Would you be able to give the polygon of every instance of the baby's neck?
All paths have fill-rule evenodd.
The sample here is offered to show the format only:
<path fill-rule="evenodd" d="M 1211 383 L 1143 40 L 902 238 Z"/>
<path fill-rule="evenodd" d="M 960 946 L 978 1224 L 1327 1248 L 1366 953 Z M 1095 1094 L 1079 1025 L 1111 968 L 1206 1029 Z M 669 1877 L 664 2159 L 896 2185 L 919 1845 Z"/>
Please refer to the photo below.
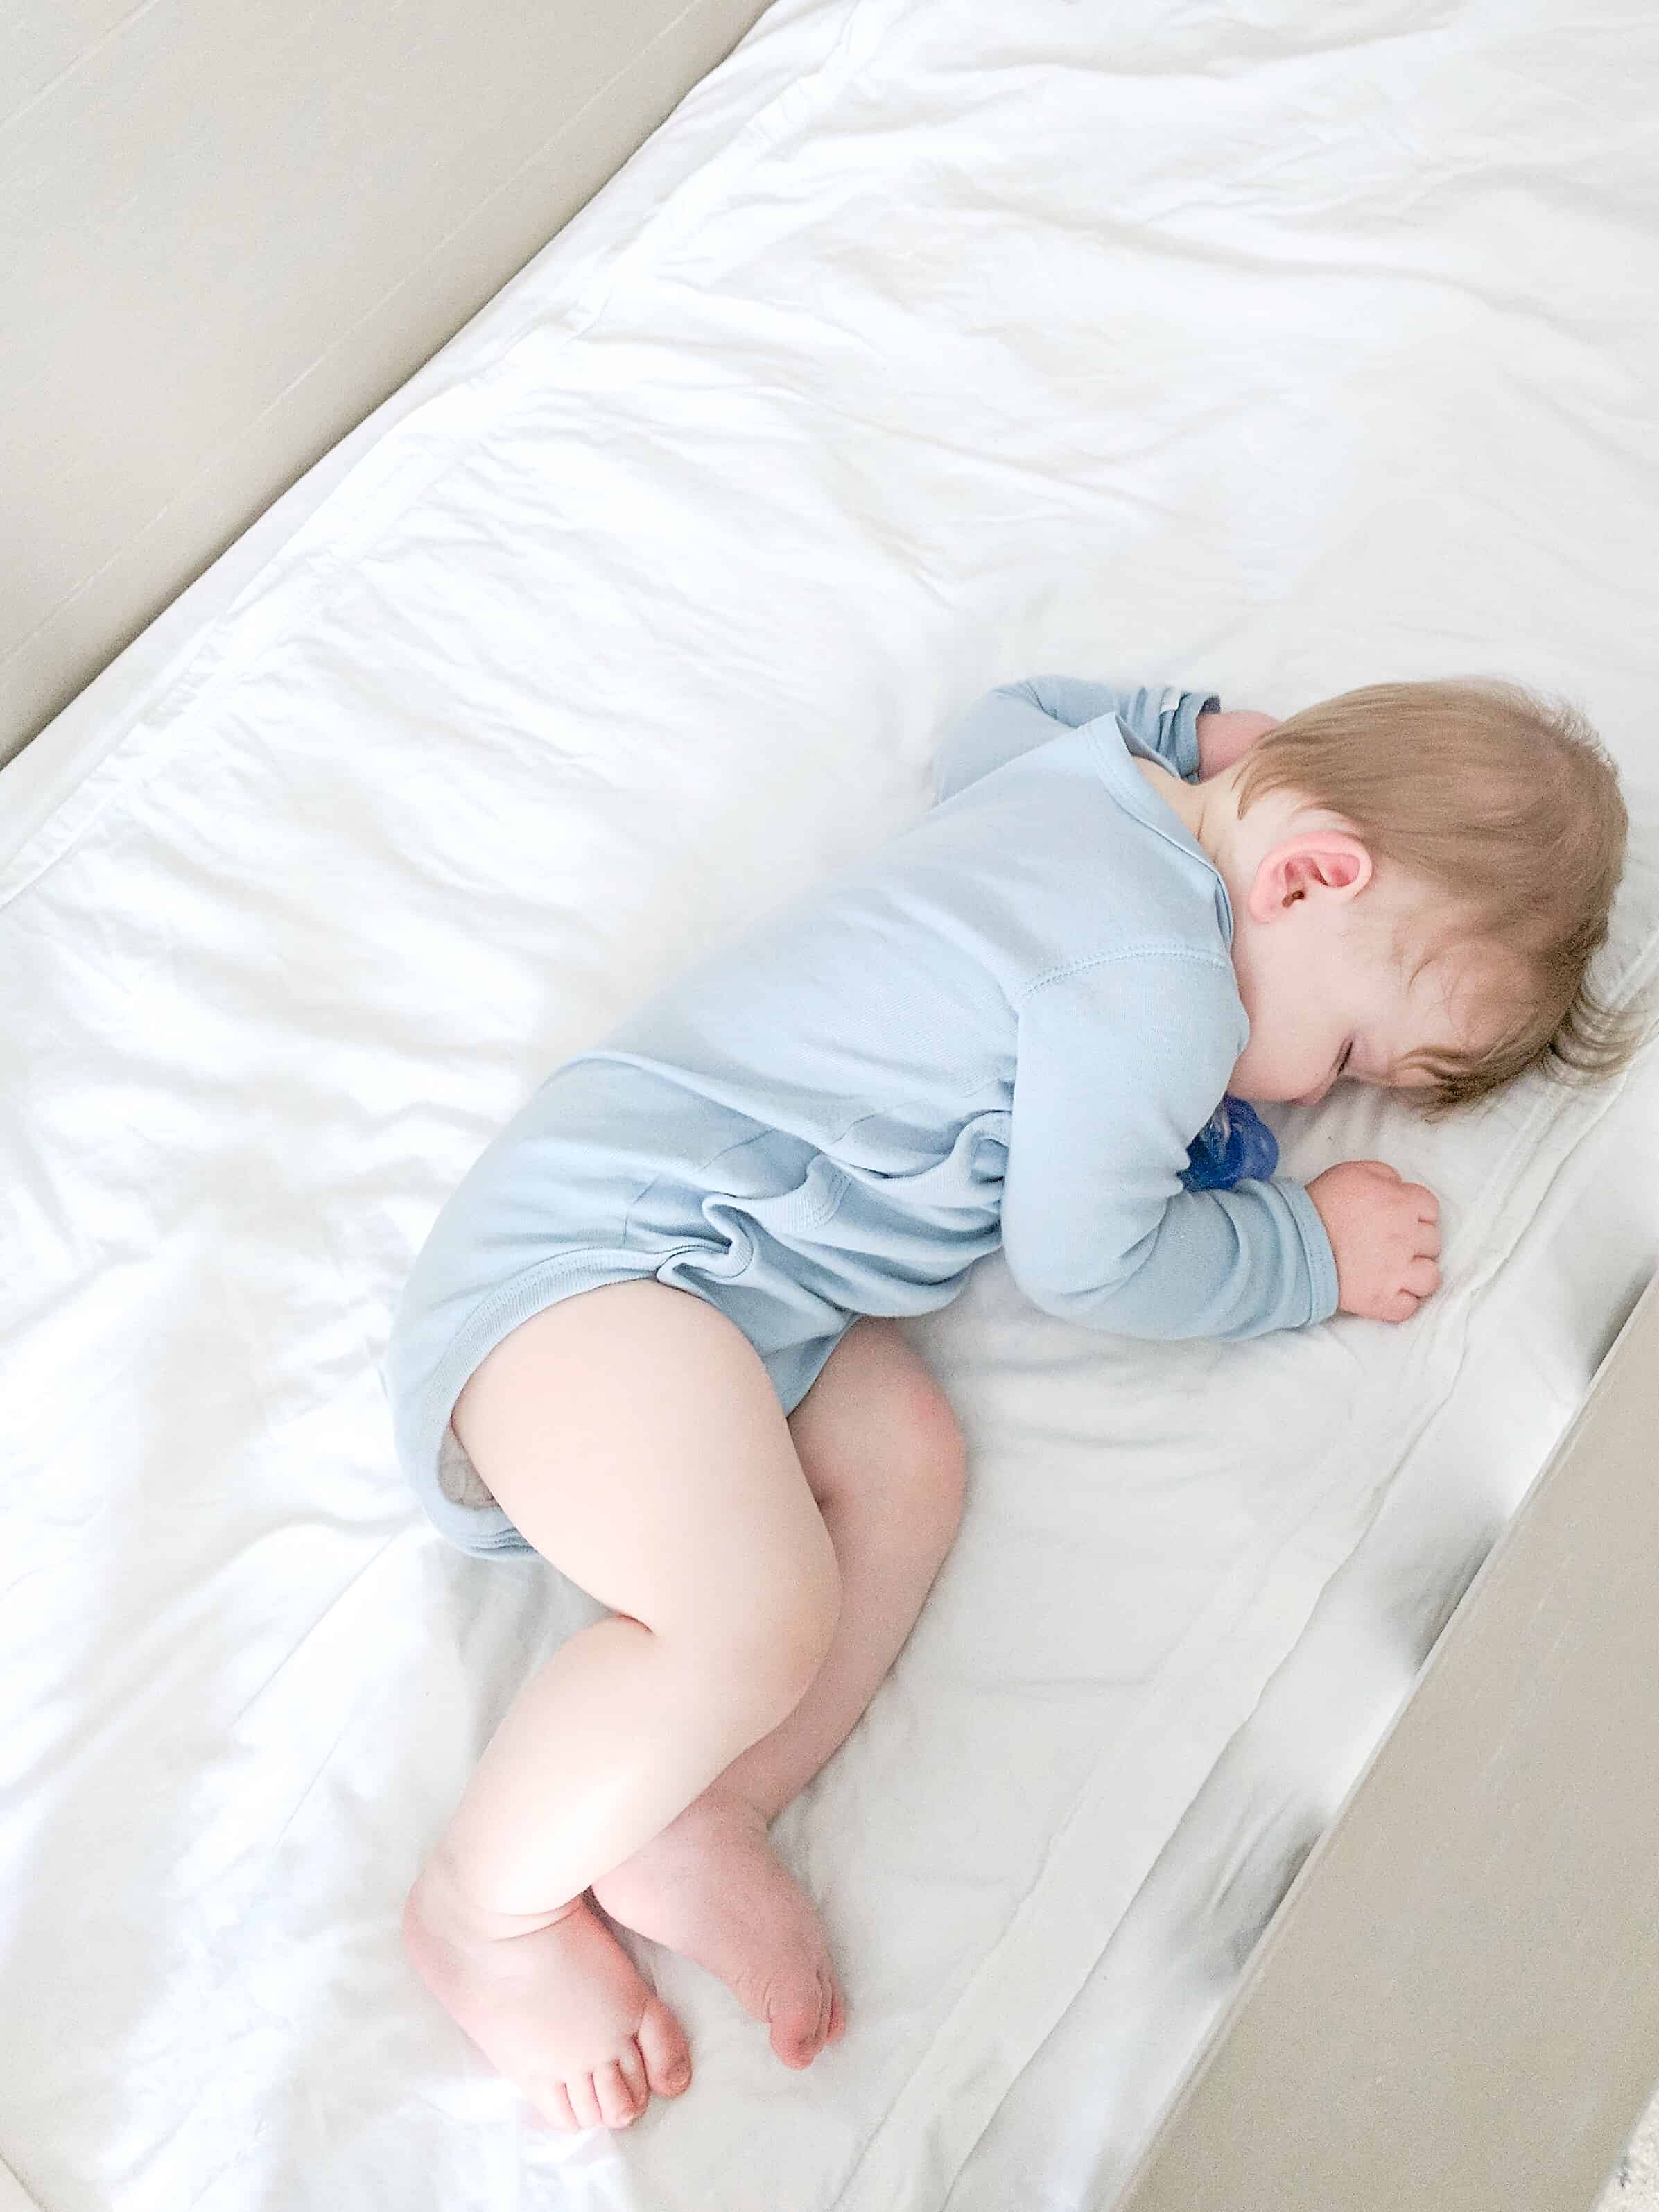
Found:
<path fill-rule="evenodd" d="M 1178 817 L 1225 878 L 1224 862 L 1238 819 L 1231 769 L 1197 786 L 1188 785 L 1159 762 L 1136 756 L 1133 763 L 1156 794 Z"/>

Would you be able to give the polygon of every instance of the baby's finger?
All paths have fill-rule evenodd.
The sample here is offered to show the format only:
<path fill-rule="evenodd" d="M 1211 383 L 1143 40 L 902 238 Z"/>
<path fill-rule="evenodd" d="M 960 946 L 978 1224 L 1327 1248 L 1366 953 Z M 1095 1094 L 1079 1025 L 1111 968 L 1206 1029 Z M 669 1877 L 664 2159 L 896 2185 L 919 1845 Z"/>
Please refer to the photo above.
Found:
<path fill-rule="evenodd" d="M 1416 1218 L 1431 1223 L 1438 1221 L 1440 1212 L 1439 1201 L 1433 1193 L 1425 1187 L 1413 1184 L 1406 1186 L 1403 1194 L 1414 1201 Z"/>
<path fill-rule="evenodd" d="M 1431 1260 L 1419 1257 L 1410 1261 L 1403 1271 L 1401 1279 L 1403 1287 L 1420 1299 L 1431 1295 L 1440 1287 L 1442 1279 L 1440 1268 Z"/>
<path fill-rule="evenodd" d="M 1437 1223 L 1419 1221 L 1416 1226 L 1413 1239 L 1414 1256 L 1438 1259 L 1442 1249 L 1442 1235 Z"/>

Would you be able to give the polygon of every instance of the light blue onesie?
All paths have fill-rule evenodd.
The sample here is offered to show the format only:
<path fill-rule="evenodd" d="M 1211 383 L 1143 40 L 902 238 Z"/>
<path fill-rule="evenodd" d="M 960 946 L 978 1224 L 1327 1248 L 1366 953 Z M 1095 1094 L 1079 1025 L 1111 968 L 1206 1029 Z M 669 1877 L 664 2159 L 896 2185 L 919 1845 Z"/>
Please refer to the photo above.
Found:
<path fill-rule="evenodd" d="M 1134 1337 L 1240 1339 L 1324 1320 L 1337 1309 L 1335 1259 L 1316 1210 L 1302 1185 L 1279 1178 L 1203 1191 L 1182 1187 L 1189 1144 L 1217 1108 L 1249 1033 L 1230 957 L 1233 923 L 1227 890 L 1208 856 L 1134 766 L 1133 755 L 1157 756 L 1191 782 L 1199 773 L 1195 721 L 1213 696 L 1044 678 L 995 690 L 958 721 L 939 751 L 933 810 L 884 845 L 757 921 L 553 1073 L 484 1151 L 441 1210 L 402 1291 L 382 1371 L 398 1452 L 425 1510 L 446 1536 L 477 1554 L 530 1548 L 498 1505 L 457 1503 L 448 1417 L 463 1385 L 489 1350 L 532 1314 L 575 1291 L 650 1275 L 720 1307 L 755 1345 L 787 1414 L 859 1315 L 917 1315 L 951 1301 L 973 1263 L 1001 1244 L 1016 1284 L 1044 1311 L 1084 1326 Z"/>

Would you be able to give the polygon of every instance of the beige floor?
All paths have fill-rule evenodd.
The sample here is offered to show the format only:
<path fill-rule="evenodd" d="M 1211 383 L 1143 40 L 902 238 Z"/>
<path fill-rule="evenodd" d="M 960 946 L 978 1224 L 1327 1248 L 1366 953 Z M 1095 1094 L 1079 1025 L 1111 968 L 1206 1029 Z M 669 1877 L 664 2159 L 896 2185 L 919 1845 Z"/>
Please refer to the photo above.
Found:
<path fill-rule="evenodd" d="M 1595 2212 L 1659 2212 L 1659 2098 L 1657 2094 L 1641 2123 L 1619 2166 L 1614 2171 L 1595 2209 Z"/>

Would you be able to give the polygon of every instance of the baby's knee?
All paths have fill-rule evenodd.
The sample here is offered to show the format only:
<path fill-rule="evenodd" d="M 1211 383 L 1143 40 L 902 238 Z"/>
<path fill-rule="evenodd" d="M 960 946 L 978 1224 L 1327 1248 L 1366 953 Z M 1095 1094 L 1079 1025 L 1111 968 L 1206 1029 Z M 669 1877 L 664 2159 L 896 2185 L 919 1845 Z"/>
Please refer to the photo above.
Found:
<path fill-rule="evenodd" d="M 957 1419 L 944 1390 L 891 1319 L 864 1317 L 854 1326 L 790 1421 L 798 1455 L 821 1506 L 880 1516 L 896 1540 L 943 1553 L 961 1519 L 966 1489 L 967 1449 Z"/>
<path fill-rule="evenodd" d="M 962 1518 L 967 1487 L 967 1448 L 961 1427 L 946 1396 L 931 1376 L 918 1371 L 892 1398 L 878 1449 L 878 1465 L 864 1472 L 862 1479 L 878 1480 L 890 1519 L 917 1548 L 942 1552 L 949 1547 Z"/>
<path fill-rule="evenodd" d="M 965 1439 L 956 1415 L 942 1390 L 930 1382 L 917 1392 L 910 1418 L 910 1492 L 915 1510 L 933 1534 L 948 1543 L 960 1522 L 966 1497 L 968 1455 Z"/>

